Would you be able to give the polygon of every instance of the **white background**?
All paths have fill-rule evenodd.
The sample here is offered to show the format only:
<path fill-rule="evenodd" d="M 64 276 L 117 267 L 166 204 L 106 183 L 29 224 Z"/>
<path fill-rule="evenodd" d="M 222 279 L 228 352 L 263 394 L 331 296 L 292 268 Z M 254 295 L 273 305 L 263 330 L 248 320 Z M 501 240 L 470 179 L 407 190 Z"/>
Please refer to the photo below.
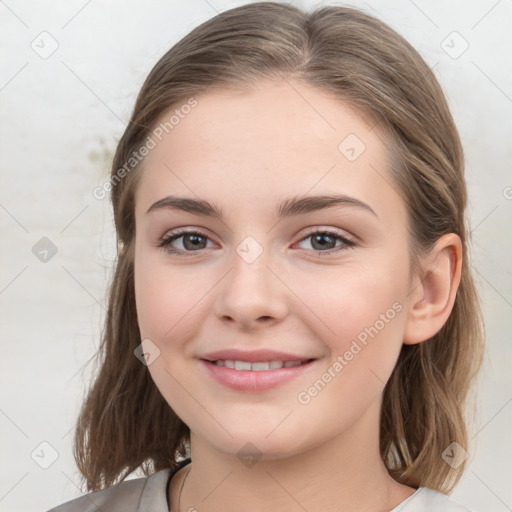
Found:
<path fill-rule="evenodd" d="M 108 199 L 96 200 L 91 191 L 108 176 L 109 157 L 123 131 L 142 81 L 161 55 L 194 27 L 217 13 L 247 2 L 213 0 L 171 1 L 60 0 L 52 2 L 7 0 L 0 2 L 0 91 L 1 169 L 0 200 L 1 250 L 0 254 L 1 376 L 0 412 L 1 450 L 0 511 L 42 511 L 79 495 L 77 472 L 71 454 L 72 428 L 92 369 L 86 364 L 97 348 L 105 311 L 107 286 L 116 252 L 114 228 Z M 350 2 L 385 20 L 415 46 L 433 68 L 447 95 L 465 147 L 473 240 L 472 260 L 484 308 L 488 345 L 480 383 L 477 415 L 472 433 L 471 464 L 451 498 L 479 512 L 512 510 L 511 377 L 512 287 L 511 256 L 512 198 L 511 152 L 512 76 L 510 62 L 512 35 L 512 0 L 452 1 L 373 0 L 368 2 Z M 42 237 L 49 237 L 59 252 L 45 264 L 32 253 L 32 248 Z M 30 45 L 50 48 L 52 39 L 40 34 L 46 30 L 59 46 L 47 59 L 42 59 Z M 447 37 L 455 52 L 468 42 L 469 48 L 458 58 L 448 55 L 441 46 Z M 43 441 L 58 451 L 58 458 L 44 470 L 32 458 L 49 464 L 52 451 Z M 307 9 L 320 3 L 303 1 L 294 4 Z"/>

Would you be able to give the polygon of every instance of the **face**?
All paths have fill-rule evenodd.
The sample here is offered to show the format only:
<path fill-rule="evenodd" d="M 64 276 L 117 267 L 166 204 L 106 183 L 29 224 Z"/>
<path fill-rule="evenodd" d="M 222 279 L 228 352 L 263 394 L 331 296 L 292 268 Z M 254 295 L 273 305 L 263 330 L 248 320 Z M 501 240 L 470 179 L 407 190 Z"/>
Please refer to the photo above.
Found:
<path fill-rule="evenodd" d="M 388 165 L 389 154 L 383 138 L 357 111 L 325 92 L 294 82 L 263 82 L 250 91 L 215 91 L 196 97 L 197 104 L 150 152 L 143 162 L 143 174 L 136 193 L 135 284 L 138 321 L 145 349 L 150 355 L 148 370 L 165 399 L 194 434 L 222 453 L 234 454 L 249 441 L 268 459 L 299 453 L 347 431 L 380 403 L 382 390 L 394 367 L 402 345 L 406 306 L 410 289 L 406 207 L 391 181 Z M 252 361 L 312 360 L 299 366 L 257 371 L 217 366 L 211 353 L 229 349 L 241 352 L 221 359 Z M 169 196 L 211 203 L 223 216 L 206 215 L 198 209 L 179 208 L 179 202 L 159 201 Z M 323 207 L 309 198 L 320 196 L 343 196 L 343 200 Z M 254 353 L 258 350 L 277 351 L 286 355 Z M 297 200 L 303 201 L 295 208 L 285 208 Z"/>

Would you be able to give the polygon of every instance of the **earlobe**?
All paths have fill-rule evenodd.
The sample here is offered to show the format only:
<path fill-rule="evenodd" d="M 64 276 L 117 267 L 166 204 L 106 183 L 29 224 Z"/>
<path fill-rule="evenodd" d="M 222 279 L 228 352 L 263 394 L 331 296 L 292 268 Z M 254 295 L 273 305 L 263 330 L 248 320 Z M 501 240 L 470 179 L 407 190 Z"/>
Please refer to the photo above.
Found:
<path fill-rule="evenodd" d="M 459 236 L 453 233 L 449 233 L 440 237 L 429 255 L 420 262 L 423 270 L 423 275 L 417 277 L 413 290 L 409 293 L 409 304 L 407 310 L 407 319 L 403 339 L 404 344 L 414 344 L 422 342 L 432 337 L 441 329 L 448 319 L 453 308 L 458 287 L 460 283 L 462 267 L 462 243 Z"/>

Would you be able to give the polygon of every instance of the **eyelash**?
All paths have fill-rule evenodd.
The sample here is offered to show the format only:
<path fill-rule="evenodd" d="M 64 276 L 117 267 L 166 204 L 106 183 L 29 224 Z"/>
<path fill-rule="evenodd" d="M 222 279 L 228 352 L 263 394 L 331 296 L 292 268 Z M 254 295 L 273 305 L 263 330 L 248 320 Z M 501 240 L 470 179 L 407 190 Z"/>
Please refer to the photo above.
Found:
<path fill-rule="evenodd" d="M 209 240 L 209 237 L 200 231 L 184 229 L 171 232 L 169 236 L 165 236 L 158 241 L 156 245 L 164 251 L 164 252 L 180 256 L 189 257 L 194 256 L 194 253 L 200 253 L 203 249 L 199 249 L 196 251 L 185 251 L 173 248 L 170 244 L 175 240 L 180 238 L 185 235 L 197 235 Z M 342 241 L 344 245 L 336 249 L 332 249 L 324 251 L 313 250 L 314 253 L 323 256 L 327 256 L 352 248 L 357 244 L 354 241 L 342 236 L 338 233 L 329 229 L 324 229 L 320 230 L 313 228 L 311 228 L 307 235 L 298 242 L 302 242 L 316 234 L 325 234 L 338 240 Z"/>

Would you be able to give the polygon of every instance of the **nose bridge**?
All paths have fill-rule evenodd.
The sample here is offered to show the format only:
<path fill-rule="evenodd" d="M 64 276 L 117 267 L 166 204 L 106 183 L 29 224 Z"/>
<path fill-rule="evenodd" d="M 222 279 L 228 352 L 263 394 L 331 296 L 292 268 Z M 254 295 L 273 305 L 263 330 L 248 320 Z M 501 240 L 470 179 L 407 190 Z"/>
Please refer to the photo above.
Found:
<path fill-rule="evenodd" d="M 233 320 L 245 324 L 249 324 L 263 317 L 281 318 L 285 313 L 285 299 L 283 293 L 283 286 L 272 270 L 272 255 L 270 249 L 264 247 L 252 236 L 247 236 L 236 246 L 231 260 L 232 268 L 222 286 L 216 309 L 219 316 L 224 317 L 228 316 Z"/>
<path fill-rule="evenodd" d="M 269 247 L 265 247 L 252 236 L 248 235 L 235 248 L 235 253 L 232 260 L 233 266 L 231 281 L 231 286 L 237 294 L 242 294 L 238 299 L 239 303 L 246 295 L 257 301 L 263 299 L 268 303 L 273 286 L 271 282 L 276 278 L 269 269 L 271 262 L 271 251 Z"/>

